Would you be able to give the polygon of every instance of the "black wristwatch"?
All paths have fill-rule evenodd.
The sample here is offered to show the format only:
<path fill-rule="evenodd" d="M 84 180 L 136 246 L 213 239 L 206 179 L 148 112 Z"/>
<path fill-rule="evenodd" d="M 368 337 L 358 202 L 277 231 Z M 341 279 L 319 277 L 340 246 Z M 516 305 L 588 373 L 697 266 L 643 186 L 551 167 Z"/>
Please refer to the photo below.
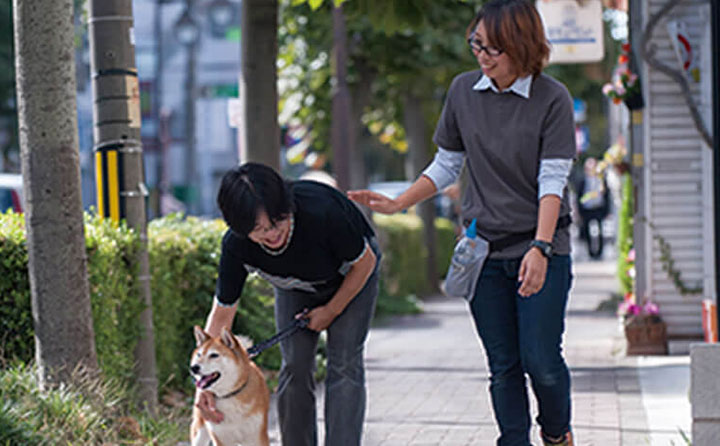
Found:
<path fill-rule="evenodd" d="M 539 249 L 543 256 L 549 259 L 553 256 L 553 248 L 551 243 L 544 241 L 535 239 L 531 241 L 529 245 L 529 249 L 535 247 Z"/>

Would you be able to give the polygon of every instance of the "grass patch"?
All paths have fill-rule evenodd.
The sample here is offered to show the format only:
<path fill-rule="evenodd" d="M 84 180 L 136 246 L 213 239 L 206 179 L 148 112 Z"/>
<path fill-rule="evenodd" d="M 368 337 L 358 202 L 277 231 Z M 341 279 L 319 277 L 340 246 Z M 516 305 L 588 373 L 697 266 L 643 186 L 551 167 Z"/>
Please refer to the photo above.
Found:
<path fill-rule="evenodd" d="M 48 391 L 40 391 L 35 367 L 18 364 L 0 371 L 0 445 L 71 445 L 75 446 L 106 445 L 170 445 L 187 439 L 191 403 L 182 401 L 175 407 L 160 405 L 158 416 L 152 417 L 149 413 L 137 409 L 130 390 L 112 380 L 77 378 L 72 385 L 63 385 Z"/>

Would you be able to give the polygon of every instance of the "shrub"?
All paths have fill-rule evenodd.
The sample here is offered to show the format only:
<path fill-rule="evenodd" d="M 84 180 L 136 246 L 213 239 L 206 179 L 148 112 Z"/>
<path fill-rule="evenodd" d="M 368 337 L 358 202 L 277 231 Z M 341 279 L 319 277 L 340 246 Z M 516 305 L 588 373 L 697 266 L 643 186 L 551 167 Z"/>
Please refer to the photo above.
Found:
<path fill-rule="evenodd" d="M 187 421 L 177 422 L 187 416 L 187 407 L 180 410 L 160 407 L 161 414 L 153 419 L 148 413 L 135 410 L 132 393 L 115 379 L 94 379 L 76 377 L 71 384 L 40 392 L 37 380 L 37 371 L 31 366 L 19 365 L 0 371 L 0 445 L 73 445 L 77 446 L 147 444 L 174 444 L 187 438 Z"/>
<path fill-rule="evenodd" d="M 183 382 L 189 383 L 187 370 L 190 354 L 195 345 L 192 329 L 193 325 L 204 326 L 214 295 L 220 255 L 220 242 L 227 227 L 221 220 L 203 220 L 193 217 L 183 218 L 178 214 L 151 221 L 148 229 L 156 352 L 160 382 L 176 387 Z M 246 283 L 239 305 L 240 317 L 235 317 L 233 332 L 246 335 L 258 343 L 275 333 L 272 288 L 256 276 L 251 276 Z M 266 368 L 279 369 L 279 348 L 275 347 L 257 357 L 257 363 Z"/>
<path fill-rule="evenodd" d="M 98 359 L 102 369 L 112 376 L 123 378 L 131 377 L 133 352 L 138 332 L 138 317 L 142 308 L 133 285 L 134 272 L 129 261 L 136 253 L 139 246 L 136 238 L 127 227 L 86 215 L 85 222 L 85 238 L 88 260 L 88 274 Z M 27 362 L 34 357 L 34 345 L 24 221 L 23 215 L 8 212 L 0 215 L 0 276 L 0 327 L 3 334 L 0 350 L 3 359 Z"/>
<path fill-rule="evenodd" d="M 375 214 L 373 218 L 379 232 L 378 236 L 382 247 L 383 257 L 383 280 L 385 288 L 389 296 L 404 296 L 413 295 L 422 296 L 432 291 L 426 273 L 427 249 L 424 245 L 422 226 L 422 221 L 418 216 L 411 214 L 401 214 L 389 215 Z M 435 222 L 436 234 L 437 261 L 436 268 L 441 277 L 446 273 L 449 266 L 455 239 L 452 222 L 443 218 L 437 218 Z"/>
<path fill-rule="evenodd" d="M 629 293 L 633 292 L 633 278 L 629 272 L 633 266 L 632 258 L 629 254 L 633 246 L 633 201 L 632 180 L 629 173 L 623 174 L 622 193 L 622 201 L 618 216 L 617 247 L 617 276 L 620 284 L 621 294 L 625 295 Z"/>

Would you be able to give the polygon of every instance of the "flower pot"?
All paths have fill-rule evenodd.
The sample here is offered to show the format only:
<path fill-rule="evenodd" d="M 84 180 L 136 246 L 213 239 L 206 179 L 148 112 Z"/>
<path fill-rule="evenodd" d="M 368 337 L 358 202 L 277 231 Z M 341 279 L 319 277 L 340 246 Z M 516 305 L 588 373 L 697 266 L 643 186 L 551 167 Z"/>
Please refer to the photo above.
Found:
<path fill-rule="evenodd" d="M 657 318 L 638 318 L 626 322 L 624 329 L 627 342 L 627 355 L 667 355 L 667 341 L 666 326 L 665 322 Z"/>

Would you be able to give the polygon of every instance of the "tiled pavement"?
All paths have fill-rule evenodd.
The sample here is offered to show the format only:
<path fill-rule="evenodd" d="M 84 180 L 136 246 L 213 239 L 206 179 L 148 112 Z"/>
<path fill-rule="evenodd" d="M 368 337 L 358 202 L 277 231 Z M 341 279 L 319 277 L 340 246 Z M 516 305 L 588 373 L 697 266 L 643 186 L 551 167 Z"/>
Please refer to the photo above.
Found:
<path fill-rule="evenodd" d="M 497 434 L 488 393 L 488 373 L 482 349 L 476 337 L 467 308 L 463 302 L 438 296 L 424 301 L 424 312 L 420 315 L 394 318 L 371 330 L 366 355 L 369 400 L 363 446 L 427 446 L 494 445 Z M 612 312 L 597 312 L 597 305 L 617 289 L 612 261 L 590 262 L 577 259 L 574 265 L 575 279 L 569 306 L 565 343 L 566 357 L 572 373 L 573 425 L 577 445 L 598 446 L 685 445 L 678 432 L 679 427 L 688 433 L 689 405 L 683 398 L 683 380 L 688 378 L 683 358 L 629 358 L 624 356 L 624 342 L 616 318 Z M 650 390 L 663 388 L 662 379 L 678 384 L 657 399 L 642 390 L 644 383 L 649 383 Z M 322 386 L 318 390 L 320 444 L 323 444 L 322 405 Z M 272 412 L 271 435 L 274 444 L 279 444 L 279 436 Z M 537 446 L 538 432 L 535 426 L 531 439 Z"/>

